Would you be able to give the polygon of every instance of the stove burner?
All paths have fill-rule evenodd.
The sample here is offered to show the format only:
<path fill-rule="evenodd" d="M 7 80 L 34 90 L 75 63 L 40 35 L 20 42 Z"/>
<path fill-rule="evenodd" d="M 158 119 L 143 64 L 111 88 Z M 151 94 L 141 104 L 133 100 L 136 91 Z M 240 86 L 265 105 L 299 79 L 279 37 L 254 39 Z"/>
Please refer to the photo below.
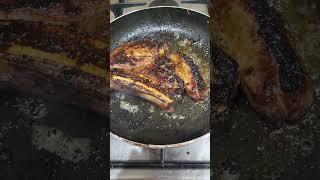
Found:
<path fill-rule="evenodd" d="M 149 7 L 156 6 L 179 6 L 179 4 L 174 0 L 155 0 L 149 4 Z"/>

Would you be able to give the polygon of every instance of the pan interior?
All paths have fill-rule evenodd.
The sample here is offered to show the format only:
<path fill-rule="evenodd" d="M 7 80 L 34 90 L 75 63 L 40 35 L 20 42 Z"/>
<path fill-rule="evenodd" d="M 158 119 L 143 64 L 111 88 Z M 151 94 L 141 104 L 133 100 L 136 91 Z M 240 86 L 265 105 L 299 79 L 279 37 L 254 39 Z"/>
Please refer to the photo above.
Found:
<path fill-rule="evenodd" d="M 208 133 L 210 129 L 210 99 L 208 96 L 204 102 L 195 103 L 185 92 L 182 99 L 176 102 L 174 106 L 176 111 L 172 113 L 165 112 L 152 104 L 138 97 L 123 93 L 112 91 L 110 95 L 110 128 L 112 133 L 129 140 L 145 144 L 166 145 L 179 143 L 191 140 L 199 137 Z M 190 55 L 198 66 L 209 88 L 210 79 L 209 64 L 209 43 L 210 39 L 209 26 L 209 17 L 192 11 L 178 8 L 161 7 L 142 10 L 124 16 L 116 20 L 111 23 L 111 52 L 116 47 L 129 41 L 148 39 L 169 43 L 172 49 L 186 53 Z"/>

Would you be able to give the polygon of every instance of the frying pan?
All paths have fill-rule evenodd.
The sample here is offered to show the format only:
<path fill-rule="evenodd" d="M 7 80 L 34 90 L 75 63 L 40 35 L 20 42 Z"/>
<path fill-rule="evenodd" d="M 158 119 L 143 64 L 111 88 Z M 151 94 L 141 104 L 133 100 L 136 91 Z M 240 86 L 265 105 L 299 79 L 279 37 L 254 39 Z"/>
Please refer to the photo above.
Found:
<path fill-rule="evenodd" d="M 205 101 L 198 103 L 193 102 L 184 92 L 183 98 L 175 104 L 176 113 L 169 113 L 162 110 L 141 98 L 118 92 L 112 91 L 110 94 L 110 125 L 111 135 L 115 137 L 135 145 L 151 148 L 164 148 L 181 146 L 209 136 L 210 128 L 210 99 L 208 96 Z M 119 17 L 111 22 L 110 31 L 111 35 L 110 44 L 110 51 L 127 42 L 136 40 L 149 39 L 160 42 L 165 42 L 172 45 L 187 42 L 190 46 L 190 56 L 194 55 L 195 62 L 198 66 L 209 88 L 209 57 L 210 43 L 209 18 L 208 16 L 192 10 L 182 8 L 161 6 L 135 11 Z"/>

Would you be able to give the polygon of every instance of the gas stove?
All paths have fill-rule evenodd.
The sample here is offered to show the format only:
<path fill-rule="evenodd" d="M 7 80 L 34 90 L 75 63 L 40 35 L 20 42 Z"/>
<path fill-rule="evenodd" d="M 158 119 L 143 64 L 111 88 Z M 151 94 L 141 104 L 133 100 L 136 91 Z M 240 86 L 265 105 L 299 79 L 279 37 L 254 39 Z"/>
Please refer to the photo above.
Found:
<path fill-rule="evenodd" d="M 189 145 L 175 148 L 163 149 L 149 149 L 136 146 L 127 143 L 112 136 L 110 136 L 110 179 L 189 179 L 210 179 L 210 137 L 199 140 Z M 208 14 L 208 0 L 110 0 L 111 5 L 110 20 L 111 21 L 120 16 L 128 13 L 150 7 L 161 6 L 173 6 L 191 9 L 204 14 Z"/>

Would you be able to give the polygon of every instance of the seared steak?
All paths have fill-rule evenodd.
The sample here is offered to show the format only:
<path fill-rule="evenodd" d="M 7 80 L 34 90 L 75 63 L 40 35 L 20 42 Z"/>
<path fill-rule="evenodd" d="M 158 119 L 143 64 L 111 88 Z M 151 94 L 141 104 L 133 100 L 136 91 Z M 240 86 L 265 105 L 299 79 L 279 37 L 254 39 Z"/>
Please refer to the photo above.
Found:
<path fill-rule="evenodd" d="M 167 110 L 172 110 L 171 106 L 182 94 L 185 86 L 190 96 L 196 101 L 202 100 L 207 96 L 208 91 L 198 68 L 187 56 L 181 54 L 171 53 L 168 45 L 148 40 L 141 40 L 139 41 L 129 42 L 116 48 L 112 53 L 110 58 L 111 78 L 111 88 L 120 91 L 136 95 L 148 100 Z M 121 69 L 121 73 L 119 73 L 119 69 Z"/>
<path fill-rule="evenodd" d="M 175 66 L 175 72 L 179 78 L 183 80 L 187 92 L 188 92 L 189 96 L 193 98 L 195 101 L 199 101 L 204 100 L 204 98 L 208 95 L 208 91 L 204 81 L 197 66 L 196 66 L 190 58 L 183 54 L 179 53 L 171 53 L 169 57 L 171 61 Z"/>
<path fill-rule="evenodd" d="M 15 1 L 9 1 L 1 2 L 0 15 L 0 77 L 1 85 L 10 86 L 29 93 L 68 103 L 74 104 L 78 106 L 89 108 L 105 115 L 108 110 L 107 93 L 107 85 L 106 81 L 109 80 L 107 71 L 108 35 L 107 10 L 108 2 L 98 1 L 82 1 L 75 4 L 72 7 L 78 6 L 80 11 L 76 15 L 67 11 L 60 11 L 63 3 L 59 1 L 51 2 L 45 7 L 33 4 L 41 1 L 27 1 L 18 3 Z M 93 8 L 85 9 L 92 6 L 97 6 L 98 8 Z M 92 23 L 85 24 L 90 18 Z"/>
<path fill-rule="evenodd" d="M 310 79 L 306 72 L 300 59 L 291 46 L 277 14 L 270 8 L 264 0 L 215 0 L 213 3 L 213 16 L 212 27 L 213 31 L 212 35 L 215 43 L 234 59 L 239 64 L 239 68 L 241 81 L 241 86 L 255 110 L 271 121 L 276 122 L 286 120 L 290 122 L 302 116 L 313 100 L 314 90 Z"/>

